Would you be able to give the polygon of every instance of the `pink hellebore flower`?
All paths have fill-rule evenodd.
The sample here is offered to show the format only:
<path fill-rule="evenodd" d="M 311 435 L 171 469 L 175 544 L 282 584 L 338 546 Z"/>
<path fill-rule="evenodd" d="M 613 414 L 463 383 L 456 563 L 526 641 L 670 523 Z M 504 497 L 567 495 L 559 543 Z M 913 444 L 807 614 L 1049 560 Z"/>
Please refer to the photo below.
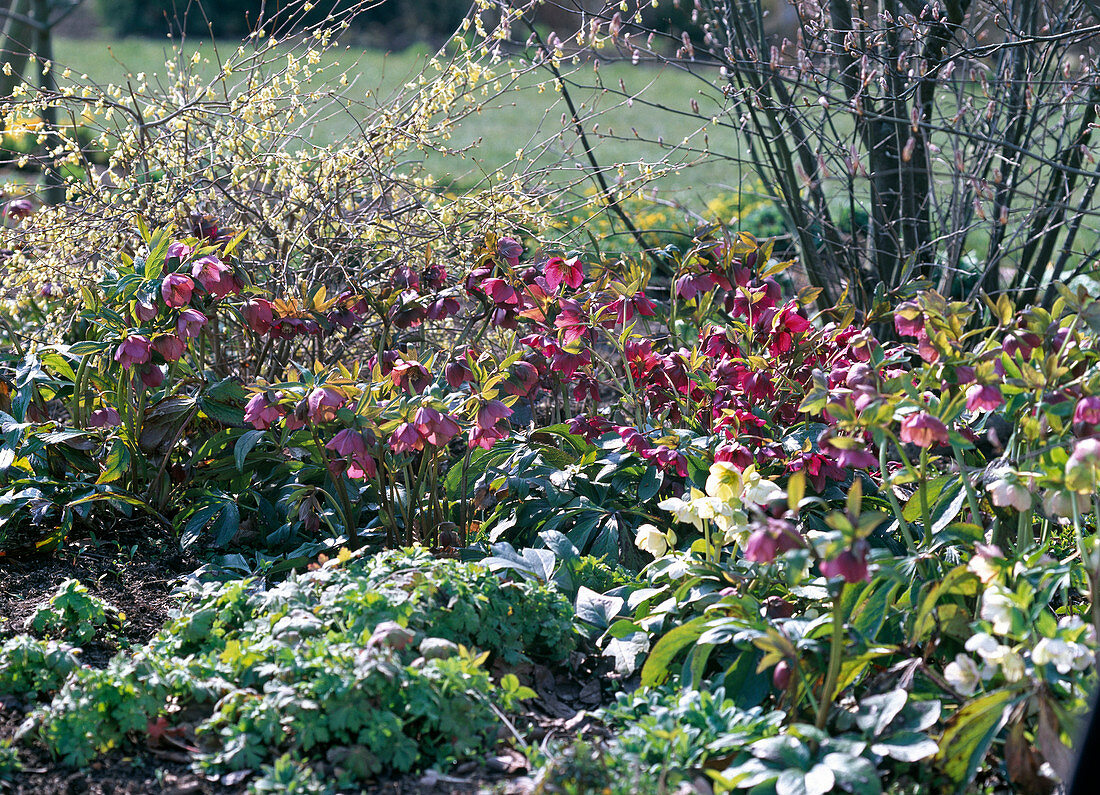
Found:
<path fill-rule="evenodd" d="M 367 441 L 363 434 L 351 429 L 344 429 L 339 432 L 325 445 L 326 449 L 333 451 L 339 455 L 350 459 L 350 464 L 347 469 L 347 474 L 354 479 L 360 479 L 364 477 L 374 477 L 377 471 L 375 462 L 368 452 Z"/>
<path fill-rule="evenodd" d="M 1079 441 L 1065 466 L 1065 483 L 1067 488 L 1080 494 L 1088 494 L 1093 492 L 1100 483 L 1100 439 L 1090 438 Z"/>
<path fill-rule="evenodd" d="M 502 388 L 510 394 L 523 397 L 530 395 L 539 382 L 539 374 L 537 368 L 529 362 L 520 359 L 510 367 L 506 379 L 501 384 Z"/>
<path fill-rule="evenodd" d="M 391 277 L 391 282 L 398 290 L 405 291 L 419 291 L 420 287 L 420 278 L 417 272 L 406 264 L 399 264 L 395 269 Z"/>
<path fill-rule="evenodd" d="M 190 308 L 183 311 L 177 321 L 177 333 L 181 338 L 186 339 L 197 337 L 200 331 L 207 322 L 207 317 L 199 311 Z"/>
<path fill-rule="evenodd" d="M 507 418 L 511 416 L 513 411 L 502 402 L 494 399 L 486 402 L 478 408 L 476 416 L 476 424 L 478 428 L 487 429 L 495 427 L 499 421 Z"/>
<path fill-rule="evenodd" d="M 1001 507 L 1011 507 L 1021 512 L 1030 509 L 1032 505 L 1032 495 L 1014 474 L 1007 477 L 1002 477 L 988 484 L 987 489 L 990 494 L 990 499 L 994 506 Z"/>
<path fill-rule="evenodd" d="M 895 312 L 894 322 L 898 334 L 905 336 L 918 336 L 924 329 L 924 318 L 922 310 L 916 303 L 907 301 L 898 305 Z"/>
<path fill-rule="evenodd" d="M 1076 405 L 1073 415 L 1073 422 L 1094 425 L 1100 424 L 1100 396 L 1090 396 L 1080 399 Z"/>
<path fill-rule="evenodd" d="M 121 424 L 120 416 L 115 408 L 107 406 L 91 412 L 87 422 L 87 427 L 92 428 L 99 428 L 114 427 Z"/>
<path fill-rule="evenodd" d="M 24 198 L 17 198 L 10 201 L 6 208 L 6 215 L 12 218 L 21 219 L 30 216 L 34 210 L 32 202 L 28 199 Z"/>
<path fill-rule="evenodd" d="M 550 369 L 560 374 L 563 379 L 572 379 L 578 369 L 591 363 L 591 353 L 587 348 L 576 353 L 560 349 L 551 357 Z"/>
<path fill-rule="evenodd" d="M 844 468 L 863 469 L 869 469 L 878 468 L 879 462 L 874 454 L 862 448 L 841 449 L 836 457 L 837 465 Z"/>
<path fill-rule="evenodd" d="M 180 261 L 185 260 L 191 253 L 193 249 L 185 243 L 181 242 L 175 242 L 168 246 L 165 255 L 166 261 L 174 259 Z"/>
<path fill-rule="evenodd" d="M 431 375 L 424 366 L 415 361 L 400 360 L 395 362 L 390 372 L 390 379 L 396 387 L 412 394 L 419 394 L 431 384 Z"/>
<path fill-rule="evenodd" d="M 1000 389 L 994 385 L 989 384 L 983 385 L 975 383 L 969 386 L 966 392 L 966 406 L 968 410 L 975 412 L 982 411 L 987 412 L 995 410 L 1005 403 Z"/>
<path fill-rule="evenodd" d="M 152 344 L 152 348 L 162 356 L 165 360 L 170 362 L 179 360 L 185 351 L 185 342 L 179 337 L 172 334 L 161 334 L 154 338 Z"/>
<path fill-rule="evenodd" d="M 374 478 L 377 473 L 377 467 L 374 458 L 367 454 L 352 458 L 347 469 L 347 473 L 350 478 L 355 479 Z"/>
<path fill-rule="evenodd" d="M 230 295 L 239 293 L 243 288 L 242 282 L 232 273 L 225 271 L 217 282 L 208 288 L 212 296 L 216 298 L 224 298 Z"/>
<path fill-rule="evenodd" d="M 459 302 L 456 298 L 449 296 L 436 298 L 428 307 L 426 311 L 426 316 L 428 320 L 439 321 L 458 314 L 461 310 L 461 306 Z"/>
<path fill-rule="evenodd" d="M 173 273 L 164 278 L 161 287 L 161 294 L 166 306 L 173 308 L 181 308 L 190 302 L 194 288 L 194 282 L 190 277 L 183 274 Z"/>
<path fill-rule="evenodd" d="M 936 443 L 946 443 L 949 437 L 947 428 L 941 421 L 925 411 L 921 411 L 909 415 L 902 421 L 900 437 L 902 442 L 913 444 L 919 447 L 926 448 L 932 447 Z"/>
<path fill-rule="evenodd" d="M 457 358 L 445 366 L 444 371 L 445 378 L 448 384 L 454 389 L 459 389 L 465 383 L 473 380 L 473 374 L 465 358 L 466 357 Z"/>
<path fill-rule="evenodd" d="M 435 292 L 442 289 L 445 285 L 448 277 L 448 272 L 442 265 L 436 264 L 430 264 L 423 269 L 420 275 L 423 290 L 427 292 Z"/>
<path fill-rule="evenodd" d="M 228 266 L 223 263 L 219 258 L 213 255 L 207 255 L 196 259 L 192 266 L 192 276 L 208 291 L 212 292 L 219 287 L 223 277 L 229 270 Z"/>
<path fill-rule="evenodd" d="M 692 300 L 699 295 L 707 293 L 715 289 L 717 282 L 712 274 L 704 273 L 700 274 L 688 273 L 678 278 L 675 283 L 676 295 L 685 300 Z"/>
<path fill-rule="evenodd" d="M 751 561 L 762 563 L 771 563 L 778 555 L 797 548 L 801 545 L 797 532 L 790 522 L 779 519 L 768 519 L 766 523 L 752 532 L 745 546 L 744 553 L 745 558 Z"/>
<path fill-rule="evenodd" d="M 583 281 L 583 267 L 578 257 L 567 260 L 561 257 L 551 257 L 544 266 L 544 272 L 547 285 L 551 291 L 556 290 L 563 283 L 574 289 L 579 288 Z"/>
<path fill-rule="evenodd" d="M 477 425 L 471 427 L 468 436 L 468 443 L 471 448 L 479 446 L 485 449 L 490 449 L 496 441 L 503 439 L 507 436 L 508 426 L 506 422 L 502 422 L 497 425 L 490 427 L 484 427 Z"/>
<path fill-rule="evenodd" d="M 133 334 L 123 340 L 118 346 L 114 355 L 115 361 L 120 363 L 122 367 L 127 369 L 136 364 L 143 364 L 149 361 L 151 344 L 148 338 L 142 335 Z"/>
<path fill-rule="evenodd" d="M 520 257 L 523 252 L 523 245 L 518 241 L 510 237 L 503 237 L 498 241 L 497 250 L 498 255 L 514 268 L 518 267 Z"/>
<path fill-rule="evenodd" d="M 346 403 L 346 399 L 340 392 L 328 387 L 317 387 L 308 395 L 308 415 L 311 422 L 320 423 L 331 421 L 335 419 L 336 411 Z"/>
<path fill-rule="evenodd" d="M 410 290 L 401 293 L 399 299 L 390 309 L 389 314 L 395 326 L 404 329 L 419 325 L 426 317 L 427 311 L 418 293 Z"/>
<path fill-rule="evenodd" d="M 150 301 L 142 299 L 135 300 L 134 313 L 139 321 L 143 323 L 151 320 L 158 315 L 158 311 L 155 305 Z"/>
<path fill-rule="evenodd" d="M 500 308 L 517 305 L 520 300 L 519 295 L 511 284 L 503 278 L 493 277 L 484 280 L 481 284 L 481 288 L 490 300 Z"/>
<path fill-rule="evenodd" d="M 821 573 L 827 578 L 841 577 L 848 583 L 870 580 L 870 573 L 866 558 L 870 547 L 865 539 L 860 539 L 855 541 L 851 548 L 843 551 L 834 559 L 820 562 Z"/>
<path fill-rule="evenodd" d="M 266 392 L 260 392 L 253 395 L 245 406 L 244 421 L 249 423 L 258 429 L 263 430 L 268 428 L 283 416 L 283 411 L 277 401 L 271 401 Z"/>
<path fill-rule="evenodd" d="M 589 335 L 590 320 L 586 311 L 580 303 L 571 299 L 561 299 L 560 304 L 560 311 L 554 322 L 555 328 L 562 330 L 562 338 L 565 345 L 570 345 Z"/>
<path fill-rule="evenodd" d="M 271 301 L 261 298 L 253 298 L 246 302 L 241 310 L 245 321 L 252 330 L 259 334 L 266 334 L 271 328 L 274 320 L 273 305 Z"/>
<path fill-rule="evenodd" d="M 396 428 L 391 436 L 389 444 L 392 450 L 396 453 L 411 452 L 415 450 L 422 450 L 424 446 L 424 438 L 413 424 L 406 422 L 400 425 Z"/>
<path fill-rule="evenodd" d="M 417 430 L 427 443 L 437 447 L 445 446 L 448 442 L 460 432 L 460 427 L 450 415 L 442 413 L 428 405 L 417 410 L 413 422 Z"/>
<path fill-rule="evenodd" d="M 642 450 L 640 454 L 642 458 L 653 464 L 663 471 L 672 472 L 681 477 L 687 477 L 687 459 L 682 453 L 665 445 L 660 445 L 655 448 Z"/>
<path fill-rule="evenodd" d="M 147 388 L 154 389 L 158 387 L 163 383 L 164 377 L 164 373 L 161 367 L 146 363 L 139 367 L 139 376 L 142 383 Z"/>

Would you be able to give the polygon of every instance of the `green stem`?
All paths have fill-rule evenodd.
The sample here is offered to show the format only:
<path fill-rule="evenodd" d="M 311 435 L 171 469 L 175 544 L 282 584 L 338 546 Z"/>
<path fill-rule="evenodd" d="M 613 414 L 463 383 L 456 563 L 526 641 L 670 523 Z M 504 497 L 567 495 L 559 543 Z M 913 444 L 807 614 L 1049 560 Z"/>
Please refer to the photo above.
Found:
<path fill-rule="evenodd" d="M 71 410 L 72 419 L 74 427 L 83 427 L 83 395 L 84 383 L 90 358 L 90 355 L 85 355 L 81 357 L 81 361 L 76 374 Z"/>
<path fill-rule="evenodd" d="M 972 514 L 974 524 L 984 528 L 979 507 L 979 499 L 977 494 L 969 477 L 966 472 L 961 449 L 957 444 L 952 445 L 955 460 L 959 468 L 960 475 L 966 492 L 968 504 Z"/>
<path fill-rule="evenodd" d="M 1017 539 L 1017 548 L 1016 552 L 1018 557 L 1020 556 L 1034 544 L 1034 537 L 1032 517 L 1032 510 L 1020 511 L 1018 518 Z"/>
<path fill-rule="evenodd" d="M 843 598 L 849 584 L 843 583 L 833 605 L 833 623 L 830 647 L 829 665 L 822 693 L 819 701 L 815 726 L 820 730 L 824 730 L 834 698 L 834 692 L 839 677 L 843 653 L 844 631 L 844 617 L 842 613 Z"/>
<path fill-rule="evenodd" d="M 879 446 L 879 455 L 880 471 L 883 481 L 884 488 L 901 531 L 905 538 L 909 551 L 915 550 L 916 544 L 910 527 L 903 515 L 903 509 L 898 500 L 889 481 L 889 477 L 887 468 L 886 449 L 887 440 L 884 438 Z"/>
<path fill-rule="evenodd" d="M 927 477 L 928 461 L 928 448 L 922 446 L 920 456 L 920 467 L 919 476 L 920 480 L 919 495 L 922 516 L 923 530 L 922 546 L 930 546 L 932 542 L 932 527 L 928 495 L 928 481 Z"/>

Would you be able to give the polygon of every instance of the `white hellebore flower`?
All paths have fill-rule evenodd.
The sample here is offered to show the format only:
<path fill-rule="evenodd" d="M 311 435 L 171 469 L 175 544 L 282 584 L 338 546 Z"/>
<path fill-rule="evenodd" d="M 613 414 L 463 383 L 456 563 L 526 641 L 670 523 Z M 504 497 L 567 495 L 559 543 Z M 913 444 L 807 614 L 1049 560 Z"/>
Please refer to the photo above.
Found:
<path fill-rule="evenodd" d="M 1015 612 L 1015 604 L 1012 592 L 998 584 L 990 584 L 983 595 L 980 615 L 982 619 L 992 622 L 994 633 L 1002 635 L 1009 633 L 1012 629 L 1013 619 Z"/>
<path fill-rule="evenodd" d="M 967 696 L 972 695 L 977 689 L 983 678 L 977 665 L 971 657 L 960 653 L 956 655 L 955 660 L 947 665 L 944 670 L 944 675 L 948 683 L 961 694 Z"/>
<path fill-rule="evenodd" d="M 1095 627 L 1091 624 L 1086 624 L 1078 615 L 1068 615 L 1060 619 L 1058 623 L 1058 628 L 1072 631 L 1084 628 L 1084 636 L 1086 641 L 1090 644 L 1095 644 L 1096 640 L 1096 632 Z"/>
<path fill-rule="evenodd" d="M 983 584 L 987 585 L 995 581 L 999 573 L 998 569 L 994 567 L 989 558 L 983 555 L 978 554 L 971 558 L 966 567 L 979 578 Z"/>
<path fill-rule="evenodd" d="M 1037 665 L 1053 664 L 1060 674 L 1067 674 L 1075 668 L 1076 657 L 1075 650 L 1071 647 L 1079 645 L 1059 639 L 1041 638 L 1032 651 L 1032 660 Z"/>
<path fill-rule="evenodd" d="M 724 534 L 723 545 L 737 544 L 742 546 L 747 542 L 749 534 L 749 517 L 743 510 L 733 510 L 729 517 L 724 517 L 722 522 L 716 522 Z"/>
<path fill-rule="evenodd" d="M 692 501 L 698 515 L 701 519 L 713 521 L 722 530 L 732 516 L 733 508 L 726 502 L 717 497 L 699 497 Z"/>
<path fill-rule="evenodd" d="M 702 519 L 699 515 L 699 506 L 696 498 L 704 496 L 698 489 L 692 488 L 690 495 L 691 499 L 685 500 L 681 498 L 669 498 L 658 503 L 658 507 L 673 514 L 678 522 L 695 525 L 700 532 L 703 528 Z"/>
<path fill-rule="evenodd" d="M 760 505 L 765 505 L 774 500 L 786 498 L 786 494 L 778 485 L 770 481 L 762 479 L 754 467 L 750 467 L 741 474 L 744 482 L 743 498 L 744 502 Z"/>
<path fill-rule="evenodd" d="M 1005 647 L 1006 651 L 999 663 L 1006 680 L 1010 683 L 1018 682 L 1024 678 L 1026 672 L 1024 659 L 1020 654 Z"/>
<path fill-rule="evenodd" d="M 1002 647 L 997 640 L 987 633 L 977 633 L 968 638 L 965 644 L 965 649 L 971 652 L 975 652 L 984 659 L 988 661 L 993 656 L 998 656 Z"/>
<path fill-rule="evenodd" d="M 742 478 L 741 473 L 735 466 L 728 462 L 715 462 L 710 466 L 708 478 L 705 485 L 706 493 L 710 496 L 731 503 L 739 501 L 742 489 Z"/>
<path fill-rule="evenodd" d="M 1010 472 L 1003 475 L 998 479 L 989 483 L 987 487 L 993 505 L 1000 507 L 1011 507 L 1021 512 L 1031 509 L 1032 498 L 1030 493 L 1026 487 L 1020 483 L 1015 473 Z"/>
<path fill-rule="evenodd" d="M 1048 517 L 1064 518 L 1069 519 L 1074 516 L 1072 499 L 1069 491 L 1062 489 L 1048 489 L 1045 493 L 1042 499 L 1043 508 Z"/>
<path fill-rule="evenodd" d="M 667 535 L 652 524 L 643 524 L 638 529 L 635 541 L 638 548 L 658 558 L 666 554 L 670 546 L 676 543 L 675 534 L 670 531 Z"/>
<path fill-rule="evenodd" d="M 999 666 L 1008 682 L 1016 682 L 1023 678 L 1025 671 L 1025 664 L 1021 655 L 1009 647 L 1001 644 L 987 633 L 979 633 L 970 637 L 965 644 L 966 651 L 976 652 L 988 665 Z"/>

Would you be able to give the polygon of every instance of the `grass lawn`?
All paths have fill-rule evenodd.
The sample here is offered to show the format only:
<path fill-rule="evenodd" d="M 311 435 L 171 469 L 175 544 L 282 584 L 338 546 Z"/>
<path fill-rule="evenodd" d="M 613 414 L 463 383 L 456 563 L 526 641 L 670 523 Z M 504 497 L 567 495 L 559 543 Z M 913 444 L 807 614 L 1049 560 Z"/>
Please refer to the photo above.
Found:
<path fill-rule="evenodd" d="M 690 135 L 695 147 L 703 146 L 702 136 L 696 134 L 714 108 L 708 112 L 707 83 L 684 72 L 628 63 L 584 64 L 562 67 L 582 88 L 573 89 L 573 98 L 583 119 L 598 162 L 606 168 L 618 163 L 654 162 L 665 157 L 671 162 L 690 163 L 699 155 L 673 148 Z M 563 115 L 569 116 L 566 104 L 544 70 L 521 76 L 512 89 L 486 102 L 482 111 L 466 119 L 449 145 L 467 152 L 455 157 L 433 157 L 428 165 L 440 179 L 463 186 L 499 169 L 506 172 L 530 170 L 530 164 L 516 162 L 516 152 L 521 148 L 533 153 L 538 166 L 553 167 L 552 180 L 559 184 L 583 179 L 589 162 L 569 120 L 563 127 Z M 55 44 L 56 62 L 101 83 L 119 82 L 144 71 L 151 82 L 165 75 L 164 61 L 172 55 L 170 40 L 126 39 L 59 39 Z M 418 74 L 432 53 L 422 47 L 394 53 L 348 48 L 335 59 L 352 80 L 352 97 L 388 96 Z M 699 211 L 709 197 L 756 184 L 754 175 L 732 161 L 725 165 L 711 162 L 704 168 L 686 167 L 659 180 L 661 195 L 683 199 Z M 330 142 L 355 131 L 357 119 L 354 110 L 323 121 L 312 132 L 313 141 Z M 215 73 L 219 51 L 224 58 L 235 44 L 187 43 L 189 52 L 197 47 L 204 60 L 203 68 Z M 710 135 L 711 152 L 737 149 L 733 135 Z M 691 107 L 694 96 L 705 115 L 696 114 Z M 624 87 L 633 100 L 629 104 L 621 94 Z M 637 175 L 637 168 L 626 168 L 627 177 Z M 674 112 L 657 111 L 651 105 L 663 106 Z"/>

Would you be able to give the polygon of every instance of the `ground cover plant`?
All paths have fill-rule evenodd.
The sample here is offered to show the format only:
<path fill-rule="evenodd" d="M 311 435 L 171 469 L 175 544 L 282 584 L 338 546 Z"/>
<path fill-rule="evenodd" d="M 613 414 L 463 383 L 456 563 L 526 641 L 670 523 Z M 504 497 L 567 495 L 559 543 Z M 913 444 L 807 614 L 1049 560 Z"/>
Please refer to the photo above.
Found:
<path fill-rule="evenodd" d="M 272 81 L 275 45 L 254 39 L 231 55 L 212 84 L 181 67 L 177 91 L 135 86 L 138 123 L 112 137 L 109 179 L 70 179 L 64 203 L 9 199 L 2 232 L 9 244 L 0 419 L 0 565 L 16 570 L 44 559 L 124 553 L 136 529 L 195 565 L 173 586 L 172 616 L 140 635 L 98 582 L 67 576 L 0 630 L 0 779 L 33 790 L 43 769 L 89 771 L 143 755 L 179 766 L 195 790 L 338 792 L 419 781 L 473 786 L 492 769 L 526 777 L 480 785 L 548 792 L 1054 792 L 1071 779 L 1075 739 L 1095 689 L 1100 570 L 1100 301 L 1084 284 L 1051 282 L 1051 301 L 1036 306 L 994 291 L 963 302 L 920 283 L 881 284 L 870 307 L 861 296 L 826 302 L 784 240 L 758 238 L 738 226 L 760 212 L 741 195 L 713 197 L 714 215 L 689 225 L 604 180 L 573 190 L 603 215 L 590 218 L 541 183 L 516 181 L 443 191 L 408 153 L 446 150 L 453 118 L 511 69 L 492 43 L 511 40 L 524 10 L 478 15 L 401 103 L 379 106 L 357 139 L 307 148 L 279 114 L 310 118 L 325 106 L 310 86 L 341 16 L 313 29 Z M 87 96 L 37 92 L 17 105 L 103 100 L 102 113 L 131 113 L 89 84 Z"/>

